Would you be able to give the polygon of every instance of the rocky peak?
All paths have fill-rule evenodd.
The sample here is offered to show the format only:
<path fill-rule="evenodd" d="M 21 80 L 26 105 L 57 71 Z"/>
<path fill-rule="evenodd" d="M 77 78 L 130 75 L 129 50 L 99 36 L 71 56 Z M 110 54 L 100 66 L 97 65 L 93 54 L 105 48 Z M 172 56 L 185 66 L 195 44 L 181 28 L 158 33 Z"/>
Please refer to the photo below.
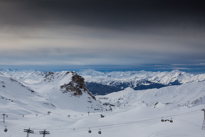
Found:
<path fill-rule="evenodd" d="M 53 77 L 54 73 L 54 72 L 51 71 L 49 72 L 45 75 L 45 77 L 44 81 L 48 81 L 49 83 L 53 78 L 54 80 L 54 75 Z"/>
<path fill-rule="evenodd" d="M 72 78 L 72 81 L 77 84 L 77 88 L 78 86 L 79 88 L 84 90 L 87 91 L 86 87 L 85 86 L 84 78 L 77 74 L 74 74 Z"/>
<path fill-rule="evenodd" d="M 85 85 L 85 81 L 83 77 L 79 75 L 75 72 L 74 71 L 70 72 L 71 71 L 60 72 L 62 73 L 56 72 L 51 72 L 53 71 L 49 72 L 45 75 L 45 77 L 44 81 L 49 82 L 59 81 L 59 82 L 61 81 L 60 89 L 62 92 L 63 93 L 73 93 L 71 94 L 75 96 L 82 95 L 83 93 L 83 92 L 90 95 L 94 100 L 96 98 L 89 92 L 88 91 Z"/>
<path fill-rule="evenodd" d="M 61 85 L 60 87 L 62 92 L 64 93 L 73 92 L 75 96 L 78 95 L 82 95 L 84 91 L 85 92 L 87 93 L 94 99 L 96 98 L 89 92 L 88 91 L 86 87 L 85 86 L 84 78 L 76 73 L 77 72 L 71 72 L 73 76 L 72 77 L 72 81 L 71 81 L 67 84 Z"/>
<path fill-rule="evenodd" d="M 63 92 L 64 93 L 71 92 L 75 92 L 74 95 L 82 95 L 83 90 L 84 91 L 88 91 L 87 90 L 85 87 L 84 80 L 85 79 L 80 76 L 76 74 L 72 76 L 72 81 L 71 81 L 67 84 L 61 85 L 60 87 Z"/>

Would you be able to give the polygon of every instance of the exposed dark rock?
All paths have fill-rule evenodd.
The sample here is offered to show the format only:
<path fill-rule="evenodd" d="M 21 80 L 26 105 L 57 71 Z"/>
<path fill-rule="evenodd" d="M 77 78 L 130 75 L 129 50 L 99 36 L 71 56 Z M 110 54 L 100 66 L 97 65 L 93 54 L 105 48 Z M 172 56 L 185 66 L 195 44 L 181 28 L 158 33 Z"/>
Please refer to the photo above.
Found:
<path fill-rule="evenodd" d="M 91 94 L 93 93 L 88 92 L 88 91 L 85 85 L 84 78 L 77 74 L 78 73 L 72 72 L 71 73 L 73 74 L 72 79 L 72 81 L 67 84 L 61 85 L 60 87 L 64 94 L 65 93 L 70 92 L 74 92 L 74 95 L 82 95 L 82 92 L 86 92 L 95 100 L 97 99 Z M 66 74 L 68 74 L 67 72 Z"/>
<path fill-rule="evenodd" d="M 67 84 L 65 84 L 59 87 L 63 90 L 63 93 L 70 92 L 75 92 L 74 95 L 82 95 L 82 91 L 87 91 L 87 89 L 85 87 L 84 80 L 85 79 L 80 76 L 76 74 L 74 74 L 72 78 L 72 81 Z"/>
<path fill-rule="evenodd" d="M 96 100 L 95 96 L 91 94 L 93 93 L 89 92 L 87 93 L 95 100 Z"/>
<path fill-rule="evenodd" d="M 45 77 L 44 81 L 51 82 L 52 79 L 54 79 L 54 75 L 53 77 L 54 72 L 51 71 L 49 72 L 45 75 Z"/>
<path fill-rule="evenodd" d="M 20 82 L 12 78 L 9 79 L 13 82 L 16 82 L 22 86 L 22 87 L 26 87 L 25 88 L 33 93 L 34 93 L 34 90 L 30 89 L 30 88 L 25 86 Z M 5 87 L 5 86 L 4 85 L 4 87 Z"/>
<path fill-rule="evenodd" d="M 79 86 L 78 88 L 73 81 L 72 81 L 67 84 L 63 84 L 65 85 L 60 86 L 63 91 L 63 93 L 71 92 L 75 92 L 74 95 L 82 95 L 82 92 L 80 88 L 79 90 Z"/>
<path fill-rule="evenodd" d="M 155 109 L 156 107 L 159 102 L 156 102 L 154 106 Z"/>
<path fill-rule="evenodd" d="M 76 74 L 72 77 L 72 81 L 75 83 L 77 83 L 77 86 L 80 88 L 85 90 L 86 92 L 87 90 L 85 86 L 84 79 L 84 78 Z"/>
<path fill-rule="evenodd" d="M 69 74 L 71 72 L 67 71 L 65 75 Z"/>
<path fill-rule="evenodd" d="M 103 103 L 103 105 L 108 106 L 116 106 L 112 104 L 105 102 L 107 103 Z"/>
<path fill-rule="evenodd" d="M 47 77 L 54 74 L 55 73 L 51 71 L 49 72 L 44 76 Z"/>

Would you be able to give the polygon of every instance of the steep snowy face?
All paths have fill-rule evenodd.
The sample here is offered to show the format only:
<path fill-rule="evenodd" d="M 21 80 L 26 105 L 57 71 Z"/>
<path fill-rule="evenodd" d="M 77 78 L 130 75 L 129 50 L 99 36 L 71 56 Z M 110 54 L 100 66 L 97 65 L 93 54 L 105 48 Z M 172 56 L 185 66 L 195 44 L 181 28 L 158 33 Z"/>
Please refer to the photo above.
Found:
<path fill-rule="evenodd" d="M 0 109 L 2 113 L 7 113 L 26 114 L 30 114 L 36 112 L 40 113 L 40 110 L 43 109 L 53 109 L 54 107 L 51 102 L 48 101 L 31 88 L 12 78 L 7 76 L 0 76 Z"/>
<path fill-rule="evenodd" d="M 140 71 L 136 71 L 116 72 L 100 72 L 93 70 L 85 70 L 78 73 L 81 75 L 85 78 L 87 88 L 93 93 L 96 94 L 100 94 L 102 95 L 107 94 L 112 92 L 116 92 L 128 87 L 130 87 L 136 90 L 151 89 L 156 88 L 160 88 L 172 85 L 178 85 L 186 83 L 194 82 L 205 81 L 205 74 L 200 74 L 196 75 L 179 71 L 178 70 L 174 70 L 170 72 L 158 72 Z M 101 90 L 96 87 L 101 87 L 102 90 Z"/>

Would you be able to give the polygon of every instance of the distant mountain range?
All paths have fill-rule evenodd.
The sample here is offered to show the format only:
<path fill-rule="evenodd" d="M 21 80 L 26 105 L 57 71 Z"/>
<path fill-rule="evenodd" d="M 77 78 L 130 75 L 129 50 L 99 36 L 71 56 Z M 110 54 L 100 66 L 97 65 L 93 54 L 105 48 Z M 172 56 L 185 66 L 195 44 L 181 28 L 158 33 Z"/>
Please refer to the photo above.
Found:
<path fill-rule="evenodd" d="M 89 90 L 91 92 L 94 94 L 98 94 L 103 95 L 114 92 L 116 92 L 128 87 L 132 88 L 135 90 L 143 90 L 148 89 L 159 88 L 174 85 L 181 85 L 181 84 L 194 82 L 205 81 L 205 74 L 198 74 L 196 75 L 184 72 L 178 70 L 174 70 L 170 72 L 164 71 L 166 72 L 160 72 L 140 71 L 128 71 L 122 72 L 118 71 L 110 72 L 101 72 L 88 69 L 90 70 L 85 70 L 78 73 L 81 75 L 85 78 L 86 84 L 86 86 Z"/>
<path fill-rule="evenodd" d="M 203 117 L 203 113 L 200 109 L 204 108 L 205 100 L 205 87 L 204 74 L 194 75 L 180 71 L 164 72 L 148 72 L 144 71 L 124 72 L 106 72 L 104 73 L 93 70 L 87 70 L 76 73 L 76 72 L 65 71 L 57 72 L 23 71 L 0 70 L 0 113 L 6 115 L 5 122 L 0 121 L 0 135 L 5 137 L 11 135 L 17 137 L 21 137 L 27 135 L 23 131 L 29 127 L 35 132 L 34 136 L 38 136 L 39 132 L 45 129 L 50 132 L 49 136 L 54 137 L 58 136 L 62 137 L 73 136 L 84 136 L 82 137 L 98 136 L 99 131 L 103 132 L 102 136 L 132 136 L 131 133 L 135 136 L 144 129 L 142 133 L 147 133 L 147 131 L 152 131 L 148 134 L 144 134 L 145 137 L 152 137 L 156 135 L 160 132 L 160 137 L 165 136 L 169 137 L 178 136 L 177 134 L 171 134 L 178 128 L 179 137 L 189 135 L 194 136 L 199 134 Z M 175 120 L 172 124 L 169 122 L 161 122 L 161 118 L 168 120 Z M 106 94 L 108 95 L 98 95 L 94 96 L 88 91 L 91 91 L 96 94 Z M 202 129 L 199 137 L 204 135 Z M 146 90 L 133 90 L 141 88 Z M 139 128 L 138 132 L 132 132 Z M 153 135 L 153 129 L 156 129 L 155 133 Z M 119 135 L 118 131 L 123 131 Z M 170 135 L 164 133 L 168 131 Z M 90 129 L 93 132 L 90 134 Z M 86 80 L 87 85 L 84 84 Z"/>
<path fill-rule="evenodd" d="M 102 72 L 90 69 L 89 69 L 77 72 L 80 75 L 85 79 L 85 85 L 88 90 L 93 94 L 98 95 L 105 95 L 110 93 L 119 91 L 129 87 L 135 90 L 143 90 L 147 89 L 160 88 L 175 85 L 180 85 L 186 83 L 205 81 L 205 74 L 197 74 L 197 75 L 184 72 L 178 70 L 174 70 L 170 72 L 165 71 L 163 72 L 140 71 L 126 71 L 124 72 L 120 71 L 106 72 Z M 37 83 L 41 81 L 45 78 L 45 76 L 49 74 L 49 72 L 44 72 L 32 70 L 27 71 L 9 70 L 0 70 L 0 75 L 3 74 L 14 78 L 26 83 L 31 83 L 29 84 Z"/>

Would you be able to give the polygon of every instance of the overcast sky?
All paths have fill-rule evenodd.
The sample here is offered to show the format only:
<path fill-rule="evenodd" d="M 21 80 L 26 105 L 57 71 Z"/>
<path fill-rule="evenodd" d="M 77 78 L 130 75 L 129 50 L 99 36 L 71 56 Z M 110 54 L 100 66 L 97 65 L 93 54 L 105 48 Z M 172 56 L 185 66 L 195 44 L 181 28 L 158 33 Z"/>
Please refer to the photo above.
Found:
<path fill-rule="evenodd" d="M 151 66 L 155 64 L 172 66 L 175 69 L 189 69 L 191 65 L 205 66 L 205 10 L 201 0 L 196 0 L 104 0 L 0 0 L 0 66 L 20 65 L 35 66 L 47 65 L 58 66 L 87 66 L 91 65 L 98 66 L 121 65 L 119 66 L 147 65 Z"/>

